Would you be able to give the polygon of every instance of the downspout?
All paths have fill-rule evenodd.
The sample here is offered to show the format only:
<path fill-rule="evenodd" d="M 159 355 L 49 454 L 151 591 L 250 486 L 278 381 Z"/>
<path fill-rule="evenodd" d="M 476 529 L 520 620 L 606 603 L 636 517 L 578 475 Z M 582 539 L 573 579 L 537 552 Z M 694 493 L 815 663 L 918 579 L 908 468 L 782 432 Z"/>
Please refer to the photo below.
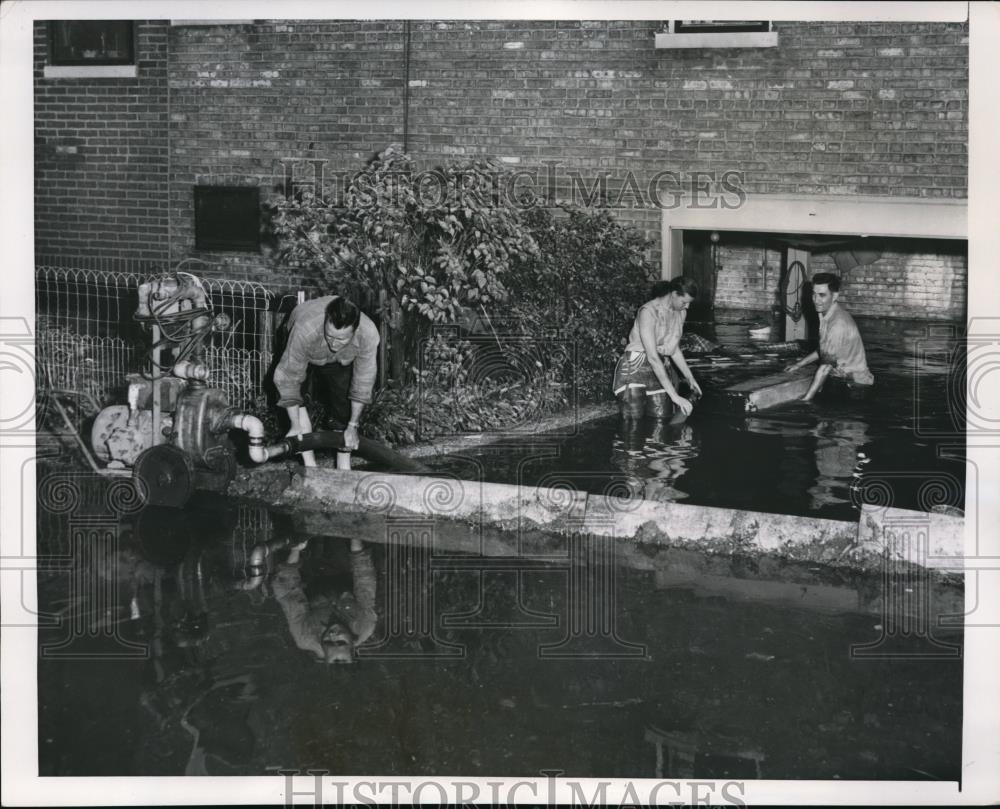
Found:
<path fill-rule="evenodd" d="M 403 95 L 403 121 L 402 146 L 404 154 L 408 154 L 409 150 L 408 146 L 409 134 L 409 92 L 410 70 L 411 48 L 411 24 L 409 20 L 404 20 L 404 72 Z"/>

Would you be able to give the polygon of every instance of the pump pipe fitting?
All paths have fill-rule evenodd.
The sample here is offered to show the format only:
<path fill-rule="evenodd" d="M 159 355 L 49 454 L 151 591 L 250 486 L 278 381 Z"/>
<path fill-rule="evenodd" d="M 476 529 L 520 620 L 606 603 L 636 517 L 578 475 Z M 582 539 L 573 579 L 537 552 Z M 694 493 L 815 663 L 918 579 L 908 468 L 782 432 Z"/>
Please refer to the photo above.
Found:
<path fill-rule="evenodd" d="M 269 447 L 264 447 L 264 428 L 260 419 L 252 415 L 239 413 L 233 413 L 226 416 L 223 421 L 223 426 L 243 430 L 248 434 L 249 442 L 249 457 L 255 463 L 260 464 L 280 453 L 280 445 Z"/>
<path fill-rule="evenodd" d="M 276 551 L 285 547 L 289 544 L 287 540 L 282 539 L 258 544 L 253 547 L 249 555 L 246 566 L 247 578 L 238 584 L 239 589 L 250 591 L 260 586 L 267 574 L 268 570 L 267 559 Z"/>

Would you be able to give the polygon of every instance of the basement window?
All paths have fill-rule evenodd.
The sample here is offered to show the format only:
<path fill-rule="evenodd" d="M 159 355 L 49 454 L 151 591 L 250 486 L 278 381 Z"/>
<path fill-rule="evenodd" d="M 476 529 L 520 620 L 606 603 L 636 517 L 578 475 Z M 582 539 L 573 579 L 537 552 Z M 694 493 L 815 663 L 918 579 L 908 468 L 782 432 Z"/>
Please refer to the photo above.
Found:
<path fill-rule="evenodd" d="M 195 185 L 194 190 L 195 237 L 195 249 L 242 252 L 258 252 L 260 247 L 260 200 L 258 187 L 217 186 Z"/>
<path fill-rule="evenodd" d="M 778 36 L 769 21 L 724 21 L 702 20 L 674 20 L 665 22 L 662 31 L 655 34 L 655 47 L 659 49 L 776 47 L 778 43 Z"/>
<path fill-rule="evenodd" d="M 128 20 L 66 20 L 48 22 L 48 59 L 44 71 L 45 78 L 99 78 L 132 77 L 137 76 L 136 65 L 135 30 L 133 22 Z"/>

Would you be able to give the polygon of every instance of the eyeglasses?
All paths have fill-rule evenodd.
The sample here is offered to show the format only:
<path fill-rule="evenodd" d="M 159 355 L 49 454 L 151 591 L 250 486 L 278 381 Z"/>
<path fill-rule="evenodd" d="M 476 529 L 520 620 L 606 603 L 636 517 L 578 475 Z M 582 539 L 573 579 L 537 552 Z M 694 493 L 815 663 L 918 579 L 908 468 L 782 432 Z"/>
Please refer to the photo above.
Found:
<path fill-rule="evenodd" d="M 354 334 L 353 328 L 345 334 L 332 335 L 328 329 L 324 328 L 324 338 L 329 349 L 334 353 L 345 347 L 352 341 Z"/>

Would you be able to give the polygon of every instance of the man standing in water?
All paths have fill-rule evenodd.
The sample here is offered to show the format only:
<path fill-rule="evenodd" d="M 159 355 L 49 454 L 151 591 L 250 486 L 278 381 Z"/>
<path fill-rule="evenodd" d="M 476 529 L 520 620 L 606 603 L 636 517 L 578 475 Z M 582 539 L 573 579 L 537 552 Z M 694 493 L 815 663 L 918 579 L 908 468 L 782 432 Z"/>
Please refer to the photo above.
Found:
<path fill-rule="evenodd" d="M 812 299 L 820 319 L 819 349 L 787 367 L 785 372 L 791 372 L 819 359 L 820 363 L 809 389 L 801 401 L 811 401 L 831 374 L 836 377 L 845 379 L 852 392 L 866 392 L 875 381 L 867 366 L 864 346 L 853 317 L 839 303 L 840 277 L 831 273 L 817 273 L 812 280 Z"/>

